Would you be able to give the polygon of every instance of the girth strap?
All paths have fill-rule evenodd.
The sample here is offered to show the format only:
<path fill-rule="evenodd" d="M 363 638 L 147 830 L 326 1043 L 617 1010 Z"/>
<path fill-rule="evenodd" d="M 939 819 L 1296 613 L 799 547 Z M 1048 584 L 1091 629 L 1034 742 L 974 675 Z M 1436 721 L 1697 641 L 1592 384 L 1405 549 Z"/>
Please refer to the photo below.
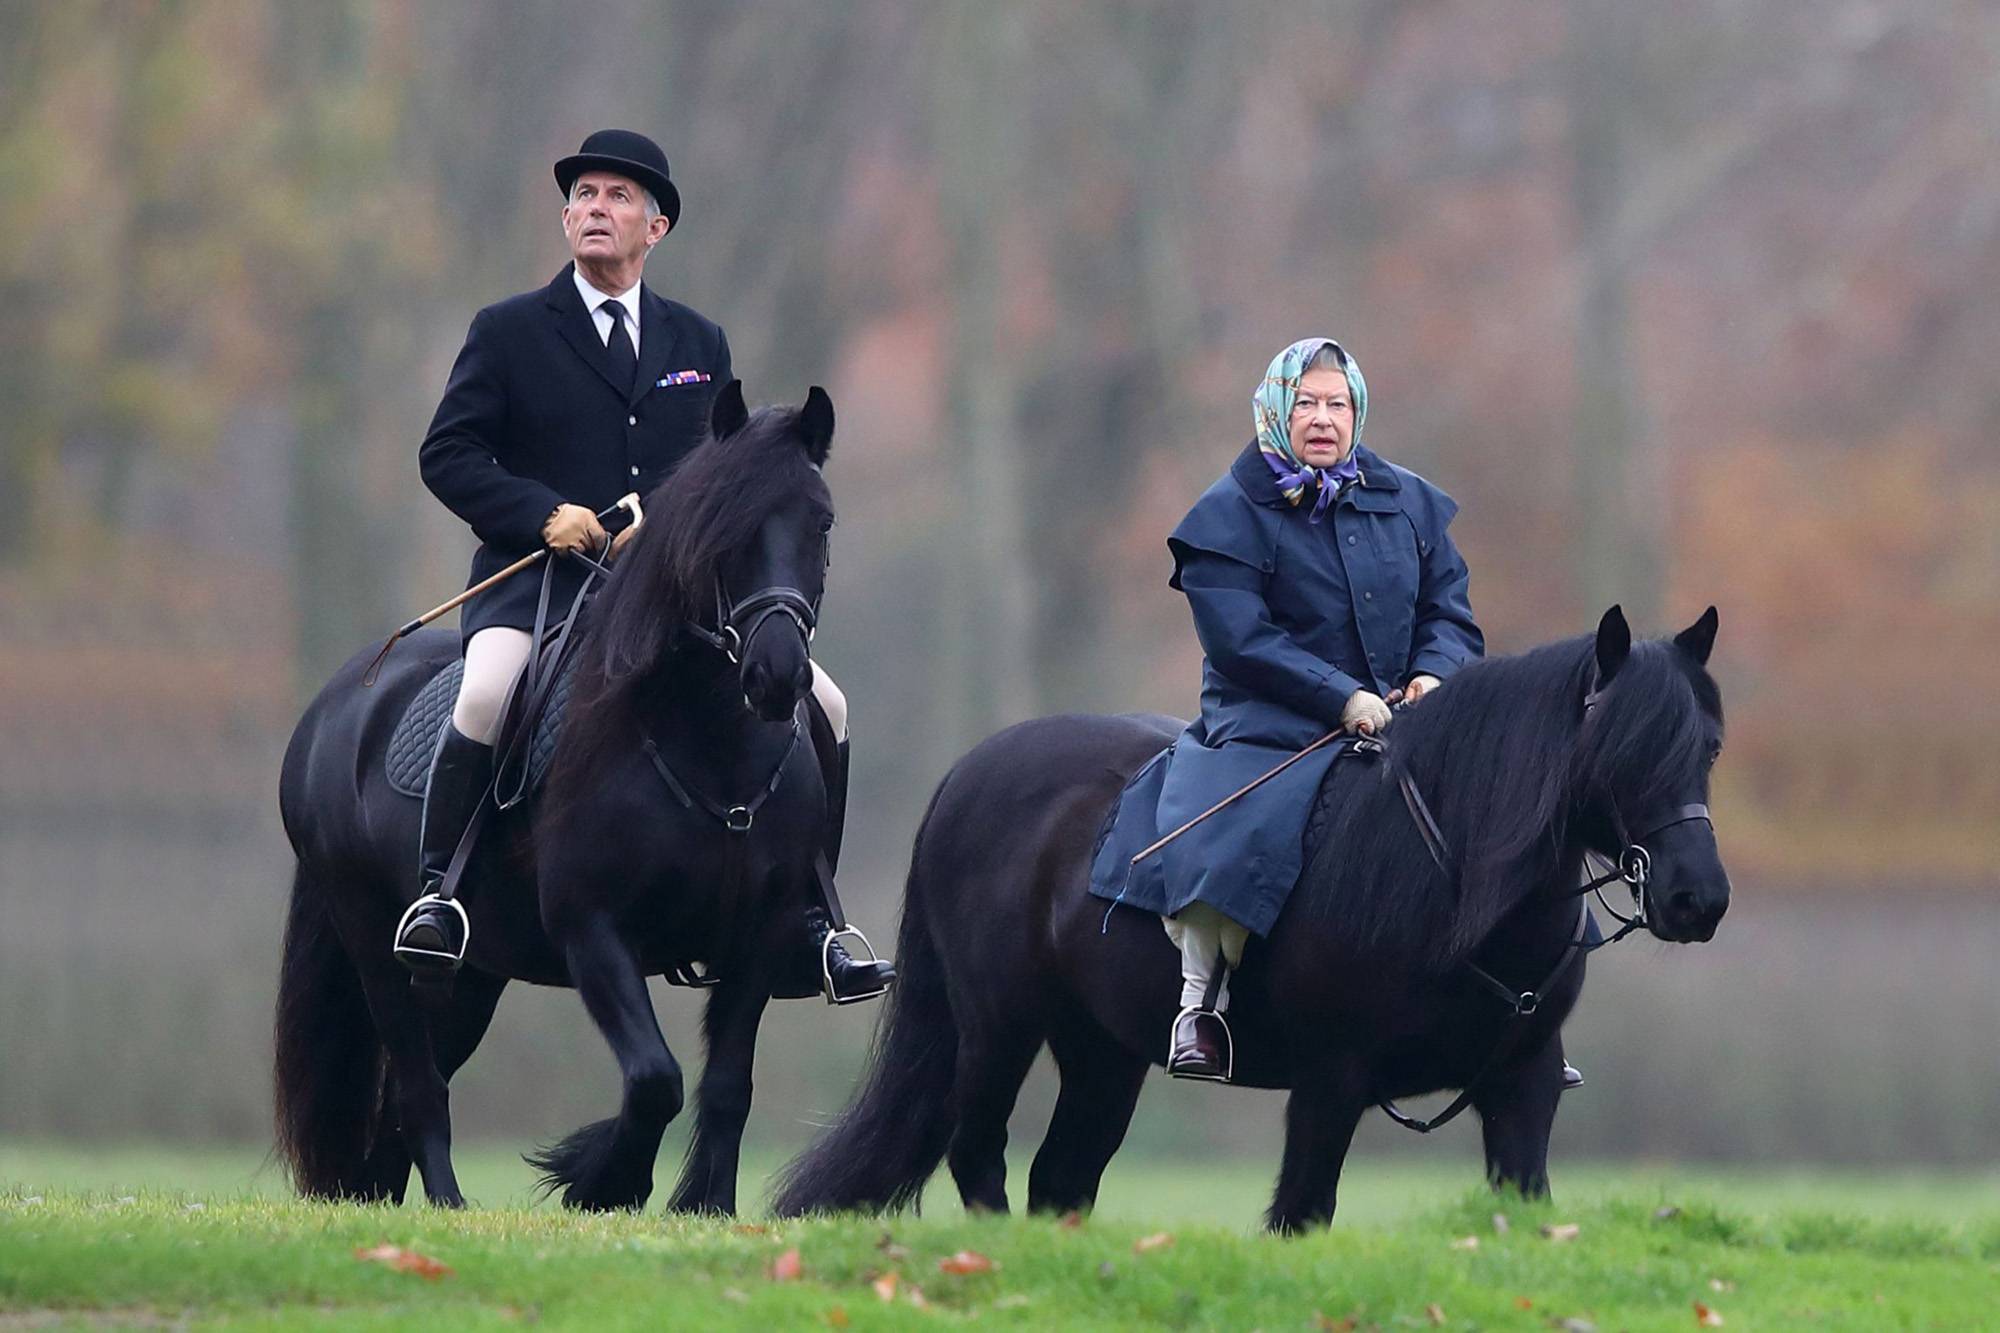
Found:
<path fill-rule="evenodd" d="M 795 714 L 788 743 L 764 786 L 745 804 L 725 806 L 684 783 L 674 772 L 650 736 L 643 743 L 644 751 L 669 790 L 685 809 L 700 808 L 719 819 L 732 834 L 747 834 L 753 826 L 756 815 L 781 784 L 785 769 L 798 744 L 802 729 Z"/>

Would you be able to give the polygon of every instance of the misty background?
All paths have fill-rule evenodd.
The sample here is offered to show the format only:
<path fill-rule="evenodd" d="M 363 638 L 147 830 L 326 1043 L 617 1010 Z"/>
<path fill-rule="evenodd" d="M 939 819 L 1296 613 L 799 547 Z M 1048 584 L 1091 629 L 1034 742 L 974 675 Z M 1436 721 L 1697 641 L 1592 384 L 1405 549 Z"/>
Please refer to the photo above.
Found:
<path fill-rule="evenodd" d="M 459 0 L 29 0 L 0 8 L 0 1139 L 267 1143 L 270 1015 L 290 857 L 275 814 L 278 760 L 296 714 L 336 662 L 461 588 L 472 538 L 420 485 L 415 452 L 474 310 L 548 281 L 566 260 L 551 164 L 597 127 L 635 127 L 662 142 L 687 205 L 646 280 L 724 325 L 752 402 L 795 402 L 823 383 L 840 415 L 828 476 L 841 514 L 817 655 L 851 699 L 856 774 L 842 888 L 855 917 L 886 947 L 922 803 L 953 758 L 999 726 L 1043 712 L 1196 708 L 1200 649 L 1168 574 L 1165 532 L 1250 436 L 1249 395 L 1273 353 L 1308 333 L 1339 337 L 1370 377 L 1369 445 L 1452 492 L 1476 610 L 1496 653 L 1586 631 L 1614 601 L 1647 633 L 1673 632 L 1714 601 L 1730 733 L 1712 804 L 1737 896 L 1715 942 L 1681 949 L 1636 940 L 1598 958 L 1566 1042 L 1591 1082 L 1562 1106 L 1557 1155 L 1971 1164 L 2000 1153 L 2000 757 L 2000 153 L 2000 7 L 1989 3 L 1546 0 L 1211 4 L 1098 0 L 605 0 L 581 5 Z M 614 1108 L 617 1069 L 572 993 L 515 986 L 452 1097 L 458 1138 L 547 1139 Z M 878 1007 L 772 1006 L 760 1054 L 751 1148 L 789 1149 L 847 1096 Z M 1129 1142 L 1162 1153 L 1269 1152 L 1280 1130 L 1280 1096 L 1154 1081 Z M 657 988 L 669 1041 L 693 1071 L 699 996 Z M 1423 1150 L 1478 1159 L 1466 1121 Z M 1024 1099 L 1016 1133 L 1038 1140 L 1047 1086 Z"/>

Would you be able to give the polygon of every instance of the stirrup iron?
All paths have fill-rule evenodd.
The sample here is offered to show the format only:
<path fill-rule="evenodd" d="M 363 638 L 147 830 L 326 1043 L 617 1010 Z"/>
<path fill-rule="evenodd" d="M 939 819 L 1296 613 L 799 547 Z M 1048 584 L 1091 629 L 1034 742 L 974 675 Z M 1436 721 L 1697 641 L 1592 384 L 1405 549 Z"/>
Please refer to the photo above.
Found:
<path fill-rule="evenodd" d="M 440 971 L 455 972 L 464 962 L 464 951 L 470 940 L 470 919 L 463 906 L 454 898 L 446 898 L 434 893 L 427 893 L 414 900 L 404 911 L 395 930 L 393 953 L 398 960 L 417 974 L 433 974 Z M 461 927 L 461 950 L 455 954 L 448 951 L 408 947 L 401 943 L 404 932 L 417 911 L 428 904 L 443 904 L 457 913 Z"/>
<path fill-rule="evenodd" d="M 860 928 L 849 925 L 830 930 L 822 941 L 820 957 L 823 995 L 829 1005 L 844 1005 L 866 1001 L 886 994 L 889 989 L 886 985 L 868 991 L 847 996 L 836 996 L 831 969 L 831 950 L 834 943 L 844 937 L 852 937 L 868 955 L 865 959 L 855 958 L 858 963 L 873 963 L 883 961 Z M 853 951 L 849 948 L 848 953 L 853 957 Z"/>

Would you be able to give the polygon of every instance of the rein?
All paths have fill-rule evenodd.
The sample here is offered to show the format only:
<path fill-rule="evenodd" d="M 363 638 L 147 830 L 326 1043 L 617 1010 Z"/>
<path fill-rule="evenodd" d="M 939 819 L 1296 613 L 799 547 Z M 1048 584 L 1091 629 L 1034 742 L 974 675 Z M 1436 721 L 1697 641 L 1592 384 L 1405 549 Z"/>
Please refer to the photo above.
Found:
<path fill-rule="evenodd" d="M 1590 910 L 1581 900 L 1573 933 L 1557 963 L 1537 986 L 1517 991 L 1468 958 L 1464 965 L 1473 978 L 1509 1007 L 1510 1026 L 1483 1065 L 1450 1104 L 1430 1120 L 1413 1117 L 1385 1098 L 1377 1104 L 1394 1122 L 1417 1133 L 1428 1134 L 1457 1118 L 1471 1103 L 1478 1088 L 1517 1049 L 1541 1003 L 1580 958 L 1649 925 L 1647 889 L 1653 858 L 1643 843 L 1684 822 L 1712 822 L 1707 804 L 1693 803 L 1669 809 L 1648 820 L 1646 831 L 1632 838 L 1614 803 L 1610 810 L 1615 832 L 1624 845 L 1615 862 L 1588 848 L 1584 855 L 1609 862 L 1611 870 L 1560 896 L 1579 900 L 1594 892 L 1606 912 L 1623 924 L 1616 933 L 1593 944 L 1586 942 Z M 1455 887 L 1459 882 L 1449 845 L 1409 772 L 1398 775 L 1398 788 L 1433 862 Z M 1628 917 L 1605 902 L 1603 888 L 1620 879 L 1630 886 L 1636 905 Z M 1595 693 L 1585 702 L 1586 710 L 1598 700 Z"/>

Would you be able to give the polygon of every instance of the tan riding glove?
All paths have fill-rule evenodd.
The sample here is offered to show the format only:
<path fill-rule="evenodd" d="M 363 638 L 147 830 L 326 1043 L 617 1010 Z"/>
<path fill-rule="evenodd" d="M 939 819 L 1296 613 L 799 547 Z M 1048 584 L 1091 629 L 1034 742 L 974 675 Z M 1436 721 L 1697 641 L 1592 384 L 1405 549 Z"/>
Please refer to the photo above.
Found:
<path fill-rule="evenodd" d="M 1389 706 L 1381 697 L 1367 690 L 1357 690 L 1349 696 L 1341 715 L 1342 728 L 1349 733 L 1379 734 L 1388 727 L 1392 716 Z"/>
<path fill-rule="evenodd" d="M 555 551 L 577 551 L 594 552 L 602 549 L 606 541 L 606 533 L 594 513 L 584 506 L 566 503 L 558 506 L 545 521 L 541 535 L 546 546 Z"/>

